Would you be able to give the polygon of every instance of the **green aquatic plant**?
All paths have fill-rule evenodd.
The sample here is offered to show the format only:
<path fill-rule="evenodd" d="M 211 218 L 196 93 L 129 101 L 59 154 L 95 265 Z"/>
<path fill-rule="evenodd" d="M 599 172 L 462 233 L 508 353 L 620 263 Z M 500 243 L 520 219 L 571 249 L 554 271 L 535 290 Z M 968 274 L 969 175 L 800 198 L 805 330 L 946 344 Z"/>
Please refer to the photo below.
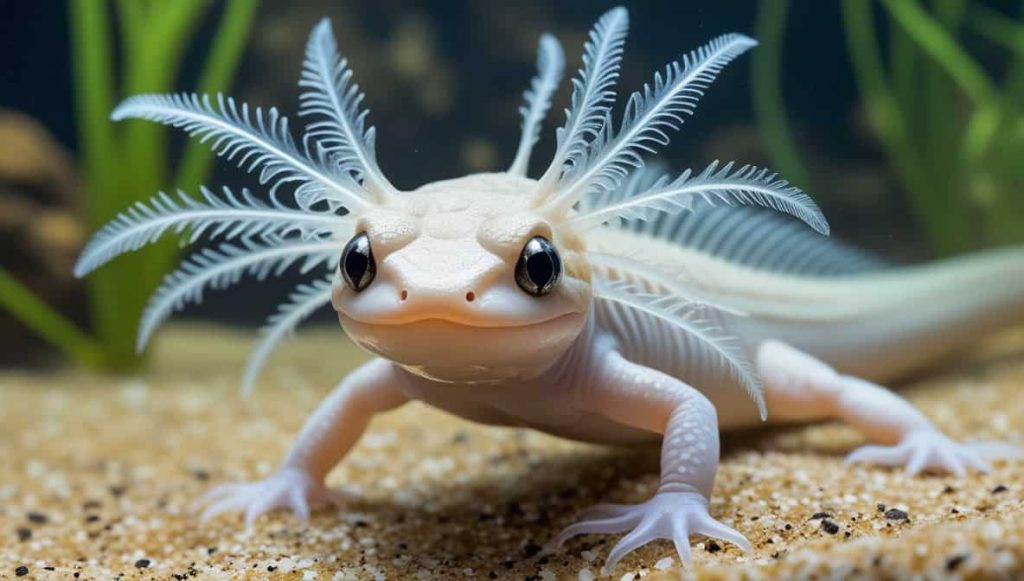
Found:
<path fill-rule="evenodd" d="M 906 196 L 914 218 L 934 253 L 945 256 L 983 246 L 1024 241 L 1024 193 L 1024 12 L 1016 19 L 976 2 L 964 0 L 937 0 L 925 6 L 918 0 L 845 0 L 841 4 L 847 48 L 868 120 Z M 783 105 L 778 73 L 787 6 L 784 0 L 762 0 L 759 12 L 758 31 L 765 47 L 754 61 L 755 112 L 778 168 L 794 178 L 796 184 L 808 188 L 808 174 L 796 150 Z M 1009 64 L 999 75 L 988 72 L 964 44 L 977 38 L 992 43 L 1009 54 Z M 879 38 L 879 28 L 887 34 L 886 43 Z M 880 24 L 877 14 L 886 16 Z"/>
<path fill-rule="evenodd" d="M 132 122 L 116 128 L 109 119 L 118 95 L 169 91 L 177 80 L 192 37 L 216 3 L 211 0 L 177 0 L 171 3 L 142 0 L 68 0 L 79 154 L 84 180 L 86 222 L 92 230 L 105 224 L 126 206 L 172 183 L 184 188 L 195 188 L 210 173 L 213 156 L 205 146 L 187 145 L 176 165 L 170 163 L 167 129 L 142 122 Z M 94 368 L 115 369 L 137 366 L 142 356 L 135 351 L 134 328 L 147 300 L 179 253 L 174 243 L 151 245 L 143 251 L 89 278 L 87 292 L 93 332 L 84 331 L 41 300 L 5 270 L 0 267 L 0 304 L 25 326 L 52 344 L 71 360 Z M 199 86 L 205 93 L 225 90 L 233 78 L 246 43 L 258 2 L 254 0 L 227 0 L 221 4 L 217 30 L 199 76 Z"/>

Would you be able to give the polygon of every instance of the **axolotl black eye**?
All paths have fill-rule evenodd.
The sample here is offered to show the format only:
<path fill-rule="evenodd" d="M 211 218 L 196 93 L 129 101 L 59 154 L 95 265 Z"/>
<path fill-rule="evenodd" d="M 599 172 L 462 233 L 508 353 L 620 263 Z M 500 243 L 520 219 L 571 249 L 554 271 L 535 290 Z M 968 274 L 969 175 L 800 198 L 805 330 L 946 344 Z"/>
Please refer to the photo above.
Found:
<path fill-rule="evenodd" d="M 516 283 L 528 294 L 539 297 L 550 293 L 556 286 L 560 278 L 562 267 L 561 261 L 557 251 L 550 241 L 541 236 L 535 236 L 525 245 L 517 262 L 515 273 Z"/>
<path fill-rule="evenodd" d="M 376 266 L 369 239 L 364 231 L 353 237 L 346 246 L 342 254 L 340 264 L 341 273 L 347 285 L 356 292 L 364 290 L 373 280 L 376 274 Z"/>

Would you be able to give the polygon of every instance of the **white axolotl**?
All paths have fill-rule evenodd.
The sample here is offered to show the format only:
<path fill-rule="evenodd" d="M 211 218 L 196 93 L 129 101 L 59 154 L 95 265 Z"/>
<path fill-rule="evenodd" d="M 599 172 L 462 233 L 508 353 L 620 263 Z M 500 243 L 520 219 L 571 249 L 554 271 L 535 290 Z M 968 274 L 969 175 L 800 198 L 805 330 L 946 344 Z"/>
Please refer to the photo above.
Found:
<path fill-rule="evenodd" d="M 206 248 L 169 276 L 142 317 L 140 349 L 161 320 L 209 288 L 222 288 L 247 275 L 264 277 L 301 263 L 303 272 L 327 271 L 317 282 L 301 285 L 271 321 L 245 373 L 247 392 L 273 345 L 313 311 L 331 302 L 347 335 L 377 357 L 346 377 L 310 418 L 278 471 L 262 481 L 221 486 L 209 494 L 207 515 L 244 510 L 248 525 L 265 512 L 282 507 L 307 518 L 310 505 L 333 499 L 324 478 L 356 443 L 372 416 L 416 399 L 479 423 L 529 427 L 567 438 L 613 444 L 662 441 L 661 483 L 653 498 L 639 505 L 601 505 L 554 538 L 552 548 L 579 534 L 627 533 L 609 552 L 606 568 L 652 539 L 672 539 L 683 561 L 690 563 L 689 536 L 705 534 L 752 549 L 744 535 L 716 520 L 707 508 L 719 462 L 719 430 L 775 422 L 840 419 L 877 443 L 853 451 L 848 460 L 957 473 L 987 470 L 986 458 L 1016 453 L 1008 445 L 953 442 L 901 397 L 873 382 L 889 381 L 1024 315 L 1024 258 L 1017 250 L 995 251 L 924 267 L 882 270 L 863 254 L 827 241 L 828 225 L 810 198 L 762 168 L 712 165 L 700 172 L 660 177 L 642 159 L 668 141 L 722 67 L 756 43 L 741 34 L 724 35 L 670 65 L 627 101 L 622 123 L 615 129 L 611 113 L 629 16 L 617 7 L 602 16 L 590 34 L 552 162 L 539 179 L 526 178 L 528 159 L 565 66 L 562 49 L 549 34 L 540 39 L 539 72 L 525 98 L 522 140 L 508 172 L 465 176 L 401 193 L 383 176 L 374 157 L 374 128 L 367 128 L 359 90 L 325 20 L 312 31 L 303 67 L 300 115 L 314 118 L 299 146 L 278 111 L 239 107 L 230 99 L 191 95 L 131 97 L 115 110 L 113 119 L 144 118 L 181 127 L 260 176 L 269 197 L 204 190 L 202 199 L 163 194 L 120 215 L 90 242 L 76 270 L 82 275 L 122 252 L 137 249 L 169 232 L 195 239 L 238 239 Z"/>

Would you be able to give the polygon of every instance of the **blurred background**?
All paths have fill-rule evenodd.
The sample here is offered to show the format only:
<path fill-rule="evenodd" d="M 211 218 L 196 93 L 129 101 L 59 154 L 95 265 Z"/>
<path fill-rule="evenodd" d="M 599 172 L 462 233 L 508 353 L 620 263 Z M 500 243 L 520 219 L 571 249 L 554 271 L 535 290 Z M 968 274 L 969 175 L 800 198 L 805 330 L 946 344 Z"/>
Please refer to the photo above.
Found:
<path fill-rule="evenodd" d="M 139 92 L 224 91 L 256 106 L 276 106 L 290 116 L 297 109 L 297 81 L 307 34 L 320 17 L 331 16 L 342 53 L 349 58 L 378 131 L 377 153 L 383 170 L 400 189 L 473 172 L 504 170 L 512 160 L 519 133 L 518 105 L 534 71 L 537 37 L 546 30 L 556 34 L 567 50 L 569 75 L 576 69 L 588 27 L 613 3 L 584 0 L 482 0 L 421 3 L 402 0 L 261 0 L 72 0 L 68 2 L 6 2 L 0 32 L 0 366 L 48 366 L 65 362 L 106 370 L 133 369 L 146 361 L 133 350 L 135 327 L 146 298 L 181 256 L 173 241 L 148 248 L 105 267 L 83 282 L 72 277 L 72 264 L 89 234 L 131 203 L 179 187 L 195 195 L 198 184 L 258 187 L 255 178 L 227 163 L 215 163 L 203 147 L 189 146 L 181 134 L 143 121 L 113 125 L 108 113 L 120 99 Z M 904 264 L 1020 241 L 1024 235 L 1024 3 L 1017 0 L 763 0 L 629 2 L 631 21 L 619 97 L 649 81 L 654 70 L 721 33 L 733 31 L 754 35 L 763 44 L 726 69 L 662 157 L 676 169 L 702 167 L 714 159 L 768 165 L 814 196 L 832 222 L 835 236 Z M 260 282 L 246 281 L 228 293 L 211 292 L 181 316 L 256 327 L 295 284 L 295 277 Z M 565 81 L 534 157 L 534 176 L 551 153 L 570 90 Z"/>

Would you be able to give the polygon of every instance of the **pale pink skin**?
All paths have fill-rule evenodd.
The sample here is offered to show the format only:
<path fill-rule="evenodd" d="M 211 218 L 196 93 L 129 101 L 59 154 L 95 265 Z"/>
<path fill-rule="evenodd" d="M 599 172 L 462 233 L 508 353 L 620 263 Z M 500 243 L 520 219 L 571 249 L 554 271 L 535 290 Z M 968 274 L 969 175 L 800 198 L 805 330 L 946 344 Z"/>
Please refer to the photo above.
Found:
<path fill-rule="evenodd" d="M 598 229 L 583 236 L 567 231 L 518 193 L 535 182 L 507 174 L 486 174 L 432 184 L 358 217 L 357 230 L 369 233 L 379 272 L 370 287 L 356 294 L 337 277 L 333 303 L 344 329 L 355 342 L 379 356 L 346 377 L 309 419 L 278 471 L 262 481 L 221 486 L 209 493 L 207 517 L 227 511 L 244 511 L 248 525 L 263 513 L 280 507 L 308 517 L 310 504 L 334 499 L 324 484 L 327 474 L 353 448 L 372 416 L 416 399 L 480 423 L 527 426 L 564 437 L 602 443 L 662 442 L 661 485 L 652 500 L 636 506 L 606 505 L 589 512 L 552 541 L 552 550 L 576 534 L 629 532 L 610 550 L 606 571 L 631 550 L 658 538 L 672 539 L 683 561 L 690 563 L 690 535 L 718 537 L 751 551 L 745 536 L 709 515 L 708 505 L 719 460 L 719 430 L 759 424 L 757 410 L 746 395 L 705 370 L 689 385 L 688 355 L 680 352 L 659 370 L 644 363 L 658 359 L 660 345 L 646 344 L 595 311 L 584 250 L 629 243 L 664 264 L 678 264 L 699 275 L 709 293 L 746 313 L 727 322 L 755 363 L 772 423 L 840 419 L 876 442 L 851 452 L 848 461 L 956 473 L 989 470 L 984 458 L 1016 453 L 1005 445 L 954 443 L 902 397 L 848 371 L 883 382 L 915 369 L 986 332 L 1021 318 L 1024 276 L 1018 255 L 994 252 L 935 266 L 843 279 L 819 280 L 762 273 L 619 230 Z M 515 261 L 526 240 L 539 233 L 553 239 L 567 265 L 554 293 L 537 299 L 519 289 L 513 277 Z"/>

